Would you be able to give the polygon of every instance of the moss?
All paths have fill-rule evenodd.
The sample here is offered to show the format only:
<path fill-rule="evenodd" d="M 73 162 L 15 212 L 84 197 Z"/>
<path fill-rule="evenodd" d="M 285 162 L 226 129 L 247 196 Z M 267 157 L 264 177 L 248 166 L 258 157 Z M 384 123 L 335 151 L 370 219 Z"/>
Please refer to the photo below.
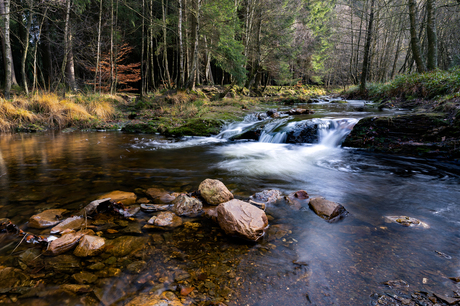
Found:
<path fill-rule="evenodd" d="M 183 126 L 168 129 L 167 133 L 176 136 L 206 136 L 215 135 L 219 133 L 223 123 L 221 120 L 205 119 L 190 119 Z"/>

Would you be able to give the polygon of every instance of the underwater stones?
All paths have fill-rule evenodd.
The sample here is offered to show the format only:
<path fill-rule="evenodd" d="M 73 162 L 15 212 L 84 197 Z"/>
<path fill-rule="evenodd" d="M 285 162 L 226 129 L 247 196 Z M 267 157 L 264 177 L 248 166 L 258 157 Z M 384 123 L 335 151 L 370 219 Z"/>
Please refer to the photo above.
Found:
<path fill-rule="evenodd" d="M 410 217 L 406 216 L 385 216 L 384 218 L 386 223 L 397 223 L 405 227 L 416 227 L 429 228 L 429 225 L 415 218 Z"/>
<path fill-rule="evenodd" d="M 74 216 L 64 220 L 52 228 L 50 232 L 52 234 L 56 234 L 61 233 L 65 230 L 68 229 L 73 230 L 80 229 L 83 224 L 85 221 L 84 217 L 78 216 Z"/>
<path fill-rule="evenodd" d="M 194 216 L 198 214 L 202 211 L 203 206 L 201 201 L 195 198 L 188 196 L 184 194 L 180 194 L 173 202 L 174 206 L 173 205 L 173 210 L 177 215 Z"/>
<path fill-rule="evenodd" d="M 40 229 L 50 227 L 55 225 L 61 222 L 62 218 L 62 214 L 63 214 L 68 210 L 64 209 L 50 209 L 42 212 L 31 217 L 30 217 L 28 226 L 34 228 Z"/>
<path fill-rule="evenodd" d="M 207 179 L 200 183 L 198 190 L 200 191 L 201 195 L 209 205 L 218 205 L 233 199 L 233 195 L 221 181 L 213 179 Z"/>
<path fill-rule="evenodd" d="M 54 256 L 64 253 L 74 248 L 78 243 L 81 238 L 84 234 L 81 232 L 70 232 L 50 242 L 47 249 L 45 250 L 43 254 L 45 255 Z"/>
<path fill-rule="evenodd" d="M 148 224 L 143 227 L 146 229 L 150 229 L 155 228 L 164 229 L 166 230 L 173 229 L 182 225 L 182 219 L 174 213 L 172 212 L 162 212 L 155 216 L 153 216 L 150 220 L 149 218 Z"/>
<path fill-rule="evenodd" d="M 78 273 L 72 275 L 72 278 L 80 284 L 90 284 L 95 282 L 98 278 L 97 276 L 91 273 L 84 271 L 82 271 Z"/>
<path fill-rule="evenodd" d="M 58 272 L 71 272 L 77 269 L 81 269 L 80 259 L 72 255 L 61 255 L 59 256 L 46 258 L 45 261 L 46 267 Z"/>
<path fill-rule="evenodd" d="M 328 221 L 334 221 L 347 214 L 346 209 L 340 204 L 327 200 L 322 197 L 317 197 L 311 199 L 309 203 L 310 208 L 319 216 L 324 219 Z"/>
<path fill-rule="evenodd" d="M 93 256 L 97 255 L 103 251 L 105 246 L 105 239 L 98 236 L 88 235 L 84 235 L 80 240 L 78 245 L 74 251 L 74 255 L 78 257 L 84 257 Z"/>
<path fill-rule="evenodd" d="M 284 113 L 290 115 L 294 115 L 309 114 L 313 114 L 314 112 L 315 111 L 308 109 L 294 108 L 288 111 L 282 113 Z"/>
<path fill-rule="evenodd" d="M 136 249 L 144 246 L 148 239 L 148 237 L 128 236 L 122 236 L 110 241 L 106 241 L 106 248 L 105 252 L 110 254 L 116 257 L 122 257 L 128 255 Z"/>
<path fill-rule="evenodd" d="M 124 204 L 125 205 L 131 205 L 136 203 L 137 197 L 135 193 L 131 192 L 126 192 L 117 190 L 103 195 L 98 198 L 99 199 L 109 198 L 113 201 L 116 202 L 120 202 Z"/>
<path fill-rule="evenodd" d="M 128 273 L 129 272 L 133 274 L 138 274 L 147 267 L 147 262 L 143 261 L 135 261 L 127 266 Z"/>
<path fill-rule="evenodd" d="M 111 198 L 103 198 L 91 202 L 84 208 L 80 211 L 80 214 L 84 216 L 92 215 L 93 214 L 97 212 L 99 205 L 103 203 L 108 202 L 110 203 Z"/>
<path fill-rule="evenodd" d="M 92 291 L 93 291 L 93 289 L 90 285 L 72 284 L 64 284 L 59 286 L 59 288 L 63 290 L 69 291 L 76 294 L 88 293 Z"/>
<path fill-rule="evenodd" d="M 289 205 L 290 206 L 295 209 L 298 210 L 304 205 L 308 205 L 309 201 L 309 196 L 307 192 L 303 190 L 298 190 L 300 191 L 294 192 L 285 197 L 285 199 Z"/>
<path fill-rule="evenodd" d="M 128 303 L 124 306 L 136 306 L 140 305 L 147 306 L 183 306 L 179 299 L 171 292 L 165 291 L 160 295 L 142 294 L 138 295 L 132 300 Z"/>
<path fill-rule="evenodd" d="M 26 286 L 30 285 L 29 276 L 28 276 L 20 270 L 12 267 L 0 267 L 0 293 L 6 293 L 14 289 L 14 288 Z"/>
<path fill-rule="evenodd" d="M 250 240 L 256 241 L 263 236 L 268 225 L 268 220 L 264 211 L 246 202 L 235 199 L 221 204 L 217 207 L 218 221 L 221 228 L 229 235 L 237 235 Z"/>

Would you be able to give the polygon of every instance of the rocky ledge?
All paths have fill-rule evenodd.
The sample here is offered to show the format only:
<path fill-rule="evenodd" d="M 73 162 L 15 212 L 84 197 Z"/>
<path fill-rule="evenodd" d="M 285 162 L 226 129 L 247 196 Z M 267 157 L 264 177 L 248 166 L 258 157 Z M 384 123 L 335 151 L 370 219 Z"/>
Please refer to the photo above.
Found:
<path fill-rule="evenodd" d="M 372 151 L 422 157 L 456 159 L 460 158 L 460 122 L 459 118 L 454 117 L 439 113 L 418 113 L 414 114 L 401 115 L 390 117 L 371 117 L 365 118 L 359 121 L 344 141 L 343 146 L 349 147 L 360 148 Z"/>

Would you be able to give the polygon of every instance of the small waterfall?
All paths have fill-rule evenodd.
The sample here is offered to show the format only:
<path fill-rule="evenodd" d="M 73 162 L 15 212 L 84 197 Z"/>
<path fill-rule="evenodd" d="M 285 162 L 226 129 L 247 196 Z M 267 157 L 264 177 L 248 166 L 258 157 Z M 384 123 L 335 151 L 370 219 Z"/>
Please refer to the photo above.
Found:
<path fill-rule="evenodd" d="M 340 145 L 344 140 L 346 136 L 350 133 L 354 126 L 359 120 L 357 119 L 340 119 L 336 120 L 330 120 L 327 127 L 319 127 L 318 132 L 319 140 L 319 144 L 330 147 L 336 147 Z"/>
<path fill-rule="evenodd" d="M 259 139 L 259 142 L 270 143 L 285 143 L 287 138 L 287 136 L 286 132 L 280 132 L 272 134 L 263 131 Z"/>

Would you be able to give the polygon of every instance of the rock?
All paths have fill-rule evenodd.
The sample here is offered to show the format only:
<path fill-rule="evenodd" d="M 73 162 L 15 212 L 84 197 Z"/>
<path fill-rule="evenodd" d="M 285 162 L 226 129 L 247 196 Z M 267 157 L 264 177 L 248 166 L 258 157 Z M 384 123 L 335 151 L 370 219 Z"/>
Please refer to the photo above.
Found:
<path fill-rule="evenodd" d="M 85 235 L 85 236 L 81 238 L 78 245 L 74 251 L 74 255 L 78 257 L 84 257 L 93 256 L 97 255 L 103 251 L 105 247 L 105 239 L 98 236 L 89 235 Z"/>
<path fill-rule="evenodd" d="M 314 111 L 309 109 L 305 109 L 297 108 L 296 109 L 292 109 L 284 113 L 291 115 L 295 115 L 308 114 L 314 114 Z"/>
<path fill-rule="evenodd" d="M 221 228 L 229 235 L 238 235 L 250 240 L 256 241 L 263 236 L 268 225 L 267 217 L 264 211 L 246 202 L 235 199 L 221 204 L 217 207 L 218 221 Z"/>
<path fill-rule="evenodd" d="M 127 306 L 136 306 L 140 305 L 147 306 L 183 306 L 183 305 L 178 298 L 174 295 L 174 299 L 171 294 L 167 294 L 167 292 L 163 292 L 160 296 L 153 294 L 154 295 L 144 294 L 140 294 L 136 296 L 136 297 L 126 304 L 124 305 Z"/>
<path fill-rule="evenodd" d="M 126 192 L 117 190 L 103 195 L 98 198 L 99 199 L 109 198 L 113 201 L 116 202 L 120 202 L 124 204 L 125 205 L 131 205 L 136 203 L 137 197 L 135 193 L 131 192 Z"/>
<path fill-rule="evenodd" d="M 198 215 L 202 210 L 203 206 L 202 202 L 196 198 L 190 197 L 184 194 L 180 194 L 173 202 L 174 205 L 173 210 L 177 215 L 194 216 Z"/>
<path fill-rule="evenodd" d="M 162 212 L 156 216 L 154 216 L 149 220 L 147 225 L 143 227 L 146 229 L 153 229 L 157 228 L 169 230 L 167 229 L 173 229 L 182 225 L 182 219 L 172 212 Z"/>
<path fill-rule="evenodd" d="M 138 222 L 130 222 L 126 227 L 119 231 L 122 233 L 127 234 L 133 234 L 135 235 L 144 233 L 142 231 L 142 229 L 141 224 Z"/>
<path fill-rule="evenodd" d="M 29 280 L 29 276 L 24 273 L 20 270 L 12 267 L 0 267 L 0 294 L 6 293 L 18 287 L 30 286 L 31 284 Z"/>
<path fill-rule="evenodd" d="M 59 287 L 59 288 L 64 290 L 69 291 L 76 294 L 88 293 L 92 291 L 94 291 L 93 290 L 92 286 L 88 285 L 74 284 L 64 284 Z"/>
<path fill-rule="evenodd" d="M 47 268 L 50 268 L 56 271 L 61 272 L 71 272 L 77 269 L 81 269 L 80 261 L 78 258 L 72 255 L 61 255 L 54 257 L 45 259 L 45 263 Z"/>
<path fill-rule="evenodd" d="M 289 205 L 293 208 L 297 210 L 299 210 L 303 206 L 307 206 L 309 203 L 309 196 L 307 192 L 303 190 L 299 190 L 301 191 L 294 192 L 285 197 L 286 200 Z"/>
<path fill-rule="evenodd" d="M 145 261 L 135 261 L 127 266 L 127 270 L 131 273 L 135 274 L 139 274 L 140 272 L 146 268 L 147 264 Z"/>
<path fill-rule="evenodd" d="M 204 216 L 216 222 L 217 222 L 217 213 L 216 208 L 212 208 L 208 207 L 207 208 L 203 208 L 204 214 Z"/>
<path fill-rule="evenodd" d="M 77 245 L 81 238 L 84 234 L 81 232 L 71 232 L 64 235 L 59 238 L 54 240 L 49 243 L 48 248 L 44 251 L 43 255 L 55 256 L 66 252 L 72 249 Z"/>
<path fill-rule="evenodd" d="M 35 268 L 41 266 L 43 262 L 42 258 L 40 257 L 41 253 L 41 250 L 37 249 L 29 248 L 18 256 L 19 261 L 21 265 L 21 268 L 23 267 L 22 265 L 25 265 L 30 268 Z"/>
<path fill-rule="evenodd" d="M 91 202 L 84 208 L 80 211 L 80 215 L 84 216 L 83 217 L 92 215 L 93 214 L 97 213 L 99 205 L 103 204 L 104 207 L 104 204 L 110 205 L 110 198 L 104 198 L 102 199 L 96 200 Z"/>
<path fill-rule="evenodd" d="M 98 277 L 95 275 L 91 273 L 83 271 L 79 272 L 79 273 L 72 275 L 73 279 L 79 283 L 80 284 L 89 284 L 94 283 L 97 279 Z"/>
<path fill-rule="evenodd" d="M 264 191 L 257 193 L 253 194 L 255 195 L 250 196 L 250 200 L 252 200 L 258 203 L 271 204 L 275 203 L 281 196 L 281 192 L 278 190 L 264 190 Z"/>
<path fill-rule="evenodd" d="M 340 204 L 327 200 L 322 197 L 317 197 L 311 199 L 309 203 L 310 208 L 319 216 L 324 219 L 328 221 L 334 221 L 339 219 L 347 214 L 346 209 Z"/>
<path fill-rule="evenodd" d="M 101 262 L 97 262 L 87 267 L 88 269 L 96 271 L 101 270 L 104 268 L 105 268 L 105 264 Z"/>
<path fill-rule="evenodd" d="M 146 212 L 152 212 L 165 211 L 170 210 L 173 206 L 174 205 L 162 204 L 141 204 L 140 206 L 141 210 L 145 211 Z"/>
<path fill-rule="evenodd" d="M 64 209 L 49 209 L 51 210 L 46 210 L 36 215 L 34 215 L 29 219 L 29 223 L 28 225 L 29 227 L 41 229 L 53 226 L 61 222 L 62 220 L 62 214 L 63 214 L 68 210 Z"/>
<path fill-rule="evenodd" d="M 144 192 L 148 197 L 152 199 L 153 203 L 158 204 L 170 204 L 175 198 L 176 197 L 168 193 L 163 189 L 157 188 L 149 188 Z"/>
<path fill-rule="evenodd" d="M 144 197 L 145 198 L 138 198 L 136 202 L 138 204 L 149 204 L 150 202 L 150 200 Z"/>
<path fill-rule="evenodd" d="M 52 234 L 56 234 L 61 233 L 65 230 L 68 229 L 75 230 L 80 229 L 83 225 L 85 221 L 85 218 L 80 216 L 76 216 L 65 219 L 57 225 L 52 228 L 50 232 Z"/>
<path fill-rule="evenodd" d="M 135 249 L 144 247 L 145 243 L 148 241 L 148 237 L 128 236 L 122 236 L 110 241 L 106 241 L 106 248 L 105 252 L 111 254 L 116 257 L 122 257 L 127 255 L 134 251 Z"/>
<path fill-rule="evenodd" d="M 460 301 L 460 299 L 458 298 L 454 298 L 446 296 L 442 294 L 434 293 L 435 296 L 442 301 L 450 305 L 458 305 L 458 304 Z"/>
<path fill-rule="evenodd" d="M 247 131 L 239 135 L 235 136 L 230 139 L 234 140 L 237 139 L 254 140 L 258 141 L 262 133 L 262 130 L 260 129 L 255 129 L 257 130 L 253 130 Z"/>
<path fill-rule="evenodd" d="M 318 124 L 311 121 L 307 121 L 305 122 L 301 122 L 296 124 L 294 128 L 290 131 L 286 133 L 287 138 L 286 139 L 286 143 L 318 143 Z"/>
<path fill-rule="evenodd" d="M 233 195 L 221 181 L 212 179 L 207 179 L 200 183 L 198 190 L 200 191 L 201 195 L 209 205 L 218 205 L 233 199 Z"/>
<path fill-rule="evenodd" d="M 410 217 L 406 216 L 385 216 L 385 222 L 390 223 L 397 223 L 403 225 L 401 226 L 410 227 L 416 227 L 429 228 L 429 225 L 415 218 Z"/>

